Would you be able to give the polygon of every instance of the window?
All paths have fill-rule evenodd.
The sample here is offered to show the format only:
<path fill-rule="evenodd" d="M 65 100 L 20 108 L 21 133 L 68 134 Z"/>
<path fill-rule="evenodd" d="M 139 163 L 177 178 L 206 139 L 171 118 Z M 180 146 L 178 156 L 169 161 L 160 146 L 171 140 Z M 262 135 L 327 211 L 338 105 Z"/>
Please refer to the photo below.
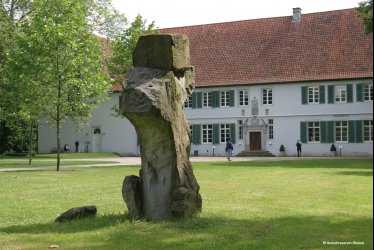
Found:
<path fill-rule="evenodd" d="M 311 142 L 319 142 L 320 140 L 320 122 L 308 122 L 308 141 Z"/>
<path fill-rule="evenodd" d="M 373 101 L 373 84 L 365 84 L 364 87 L 364 100 L 367 101 Z"/>
<path fill-rule="evenodd" d="M 188 100 L 187 98 L 184 104 L 184 108 L 192 108 L 192 96 L 193 95 L 189 96 Z"/>
<path fill-rule="evenodd" d="M 248 91 L 244 90 L 240 90 L 239 93 L 239 105 L 242 106 L 248 106 L 249 104 L 249 100 Z"/>
<path fill-rule="evenodd" d="M 348 142 L 348 122 L 346 121 L 336 121 L 335 124 L 335 137 L 337 142 Z"/>
<path fill-rule="evenodd" d="M 338 85 L 340 86 L 335 86 L 335 103 L 346 103 L 347 101 L 347 86 L 345 85 Z"/>
<path fill-rule="evenodd" d="M 212 107 L 212 93 L 210 92 L 204 92 L 203 95 L 203 107 Z"/>
<path fill-rule="evenodd" d="M 223 143 L 227 141 L 230 136 L 230 124 L 221 124 L 220 127 L 220 142 Z"/>
<path fill-rule="evenodd" d="M 230 105 L 230 92 L 228 91 L 221 91 L 221 107 L 229 107 Z"/>
<path fill-rule="evenodd" d="M 319 86 L 315 86 L 313 87 L 308 87 L 308 103 L 319 103 Z"/>
<path fill-rule="evenodd" d="M 371 142 L 373 141 L 373 120 L 364 120 L 364 141 Z"/>
<path fill-rule="evenodd" d="M 238 124 L 239 136 L 239 140 L 243 139 L 243 120 L 238 120 Z"/>
<path fill-rule="evenodd" d="M 202 142 L 205 143 L 212 143 L 213 141 L 213 126 L 211 125 L 202 125 Z"/>
<path fill-rule="evenodd" d="M 273 103 L 272 96 L 272 89 L 270 88 L 266 88 L 268 89 L 263 89 L 262 92 L 262 101 L 263 105 L 271 105 Z"/>
<path fill-rule="evenodd" d="M 268 119 L 268 139 L 272 140 L 274 138 L 273 129 L 273 119 Z"/>

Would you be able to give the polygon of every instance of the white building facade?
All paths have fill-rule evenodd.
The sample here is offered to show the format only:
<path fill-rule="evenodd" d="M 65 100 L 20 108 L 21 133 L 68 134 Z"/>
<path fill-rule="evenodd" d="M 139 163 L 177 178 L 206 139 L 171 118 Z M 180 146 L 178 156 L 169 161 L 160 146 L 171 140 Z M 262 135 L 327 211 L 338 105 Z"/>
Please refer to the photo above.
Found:
<path fill-rule="evenodd" d="M 324 156 L 331 155 L 330 149 L 333 143 L 339 156 L 373 155 L 373 49 L 372 34 L 365 34 L 363 21 L 358 17 L 354 9 L 342 10 L 302 15 L 298 7 L 297 20 L 292 16 L 163 29 L 160 33 L 183 34 L 188 35 L 190 42 L 191 63 L 196 69 L 196 86 L 192 95 L 184 105 L 185 114 L 190 123 L 192 143 L 190 155 L 209 156 L 225 155 L 225 143 L 229 137 L 234 141 L 234 155 L 280 155 L 279 147 L 284 146 L 286 156 L 297 156 L 296 140 L 302 141 L 302 156 Z M 126 155 L 136 155 L 140 153 L 135 129 L 127 119 L 114 116 L 113 107 L 118 106 L 121 91 L 112 93 L 109 101 L 94 110 L 92 118 L 80 132 L 76 131 L 74 122 L 68 121 L 61 127 L 61 144 L 68 144 L 73 151 L 75 141 L 79 141 L 79 152 L 113 152 Z M 56 140 L 55 129 L 49 127 L 47 123 L 39 122 L 39 153 L 48 153 L 56 150 Z"/>

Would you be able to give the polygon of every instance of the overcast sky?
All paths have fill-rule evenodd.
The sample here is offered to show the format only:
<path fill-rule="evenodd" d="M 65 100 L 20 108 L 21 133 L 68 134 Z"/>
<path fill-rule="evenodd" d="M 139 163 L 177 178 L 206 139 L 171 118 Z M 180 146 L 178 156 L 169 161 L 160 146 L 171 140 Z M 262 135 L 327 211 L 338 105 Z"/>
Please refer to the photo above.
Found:
<path fill-rule="evenodd" d="M 112 0 L 114 6 L 124 14 L 131 22 L 138 13 L 149 22 L 155 21 L 156 27 L 162 28 L 194 25 L 212 23 L 234 21 L 271 17 L 282 16 L 292 16 L 292 8 L 299 6 L 304 14 L 325 11 L 352 8 L 357 7 L 360 0 L 261 0 L 169 0 Z"/>

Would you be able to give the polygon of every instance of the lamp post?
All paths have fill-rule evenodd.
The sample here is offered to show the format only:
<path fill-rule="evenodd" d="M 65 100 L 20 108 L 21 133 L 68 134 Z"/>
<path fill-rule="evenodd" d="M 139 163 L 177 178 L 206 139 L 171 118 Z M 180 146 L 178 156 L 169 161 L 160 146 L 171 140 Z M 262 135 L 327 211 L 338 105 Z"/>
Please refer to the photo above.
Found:
<path fill-rule="evenodd" d="M 342 154 L 342 146 L 337 147 L 339 148 L 339 155 L 341 158 Z"/>
<path fill-rule="evenodd" d="M 212 146 L 213 158 L 215 155 L 215 146 Z"/>

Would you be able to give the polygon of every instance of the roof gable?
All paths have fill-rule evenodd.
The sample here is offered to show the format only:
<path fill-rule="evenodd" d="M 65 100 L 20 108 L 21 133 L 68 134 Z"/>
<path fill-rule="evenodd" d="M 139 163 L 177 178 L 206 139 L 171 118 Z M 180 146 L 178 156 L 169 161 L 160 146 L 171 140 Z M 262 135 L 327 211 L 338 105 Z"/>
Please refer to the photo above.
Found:
<path fill-rule="evenodd" d="M 191 63 L 196 67 L 196 86 L 202 86 L 232 85 L 305 81 L 373 77 L 372 42 L 372 34 L 366 36 L 363 23 L 354 9 L 349 9 L 309 14 L 303 14 L 300 22 L 292 22 L 292 16 L 250 20 L 194 26 L 161 29 L 160 33 L 183 34 L 188 35 L 190 40 Z"/>

